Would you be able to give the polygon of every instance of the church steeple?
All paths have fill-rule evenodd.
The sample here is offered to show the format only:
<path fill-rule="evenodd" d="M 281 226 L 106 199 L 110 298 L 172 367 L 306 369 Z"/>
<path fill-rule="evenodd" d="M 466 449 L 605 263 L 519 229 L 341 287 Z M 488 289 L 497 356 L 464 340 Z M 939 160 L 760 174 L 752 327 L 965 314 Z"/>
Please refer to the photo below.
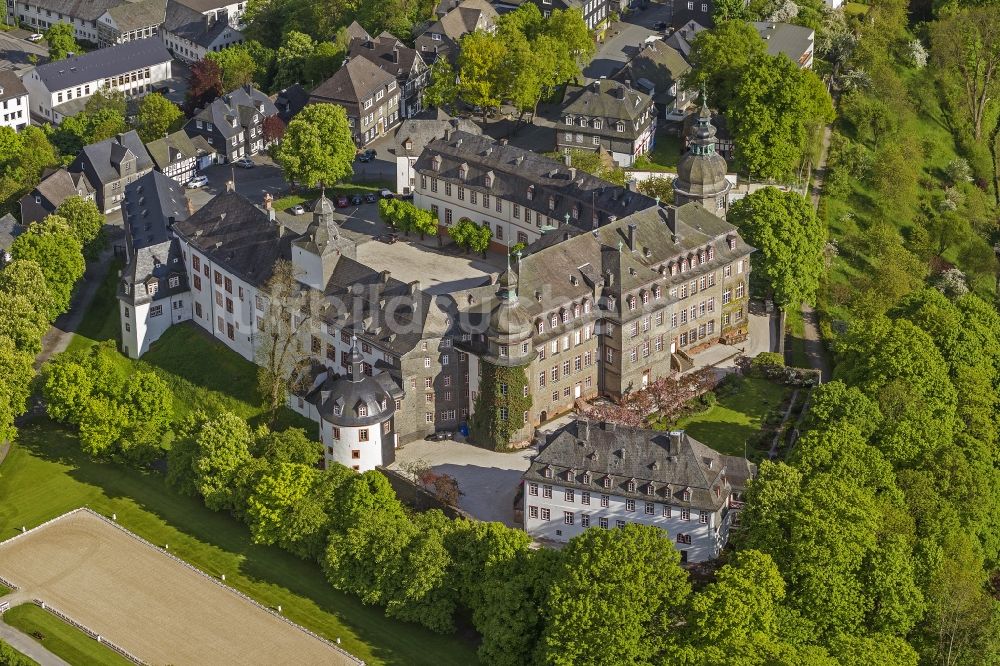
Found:
<path fill-rule="evenodd" d="M 728 169 L 726 161 L 717 151 L 717 131 L 712 121 L 712 115 L 707 103 L 707 96 L 703 85 L 701 93 L 701 107 L 693 119 L 694 123 L 688 134 L 688 150 L 678 163 L 677 176 L 673 182 L 675 201 L 678 206 L 693 202 L 700 203 L 709 211 L 720 216 L 725 216 L 728 203 L 728 195 L 732 185 L 726 177 Z"/>

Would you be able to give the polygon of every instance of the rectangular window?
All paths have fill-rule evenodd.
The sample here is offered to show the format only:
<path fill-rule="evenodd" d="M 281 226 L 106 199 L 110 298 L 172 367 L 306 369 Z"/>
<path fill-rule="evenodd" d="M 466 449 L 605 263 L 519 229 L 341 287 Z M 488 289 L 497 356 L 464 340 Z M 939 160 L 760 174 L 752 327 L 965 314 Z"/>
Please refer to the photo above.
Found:
<path fill-rule="evenodd" d="M 644 507 L 646 515 L 655 515 L 655 506 L 653 502 L 645 502 L 645 507 Z"/>
<path fill-rule="evenodd" d="M 546 498 L 552 498 L 552 486 L 546 485 L 544 486 L 543 487 L 543 497 Z"/>
<path fill-rule="evenodd" d="M 546 521 L 550 519 L 550 509 L 546 508 L 541 508 L 541 519 Z"/>
<path fill-rule="evenodd" d="M 589 506 L 590 504 L 590 493 L 586 491 L 585 491 L 581 493 L 581 504 Z"/>
<path fill-rule="evenodd" d="M 599 517 L 599 525 L 601 529 L 608 529 L 609 527 L 608 518 L 603 517 Z"/>
<path fill-rule="evenodd" d="M 701 524 L 709 524 L 710 513 L 706 511 L 701 511 L 700 513 L 699 520 Z"/>
<path fill-rule="evenodd" d="M 635 500 L 631 499 L 626 499 L 626 510 L 629 511 L 635 511 Z"/>
<path fill-rule="evenodd" d="M 601 507 L 607 508 L 609 507 L 610 497 L 609 495 L 603 495 L 602 493 L 601 498 Z"/>
<path fill-rule="evenodd" d="M 580 523 L 583 528 L 590 528 L 590 516 L 587 514 L 582 514 Z"/>
<path fill-rule="evenodd" d="M 574 525 L 574 513 L 566 511 L 564 514 L 564 524 L 569 525 Z"/>
<path fill-rule="evenodd" d="M 571 503 L 575 501 L 575 494 L 573 489 L 566 488 L 564 496 L 565 501 Z"/>
<path fill-rule="evenodd" d="M 358 434 L 358 438 L 360 442 L 365 442 L 369 441 L 369 430 L 366 428 L 360 428 Z"/>
<path fill-rule="evenodd" d="M 150 316 L 153 317 L 162 315 L 162 305 L 159 304 L 151 306 L 150 311 Z"/>
<path fill-rule="evenodd" d="M 690 509 L 688 508 L 682 508 L 681 513 L 681 519 L 687 521 L 691 520 L 690 519 Z"/>
<path fill-rule="evenodd" d="M 536 483 L 530 483 L 529 486 L 529 495 L 533 496 L 537 496 L 538 494 L 538 484 Z"/>
<path fill-rule="evenodd" d="M 529 518 L 533 519 L 537 519 L 539 514 L 537 506 L 530 506 L 529 509 Z"/>

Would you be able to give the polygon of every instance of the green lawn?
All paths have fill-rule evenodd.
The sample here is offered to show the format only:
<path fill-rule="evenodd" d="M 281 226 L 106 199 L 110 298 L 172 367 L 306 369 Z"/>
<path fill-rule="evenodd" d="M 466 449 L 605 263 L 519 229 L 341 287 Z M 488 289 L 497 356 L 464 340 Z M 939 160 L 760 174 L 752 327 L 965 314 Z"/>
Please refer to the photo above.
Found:
<path fill-rule="evenodd" d="M 170 552 L 212 575 L 226 574 L 227 583 L 269 607 L 282 606 L 285 616 L 332 640 L 341 638 L 343 647 L 371 664 L 449 664 L 464 665 L 477 663 L 473 643 L 461 637 L 436 635 L 415 625 L 386 619 L 381 608 L 365 606 L 357 598 L 332 590 L 317 564 L 304 561 L 275 547 L 253 545 L 246 527 L 228 515 L 207 510 L 199 499 L 181 496 L 168 487 L 160 474 L 140 472 L 117 465 L 94 462 L 82 453 L 72 432 L 43 418 L 22 427 L 18 442 L 0 468 L 0 497 L 19 499 L 0 503 L 0 540 L 18 533 L 22 525 L 31 527 L 74 508 L 84 505 L 107 516 L 115 512 L 119 523 L 155 544 L 170 544 Z"/>
<path fill-rule="evenodd" d="M 869 5 L 856 2 L 849 2 L 844 4 L 844 12 L 848 15 L 861 15 L 866 14 L 869 10 Z"/>
<path fill-rule="evenodd" d="M 4 596 L 8 594 L 13 591 L 11 589 L 4 585 L 0 584 L 0 597 Z"/>
<path fill-rule="evenodd" d="M 651 171 L 675 172 L 681 155 L 682 142 L 679 136 L 661 130 L 656 136 L 654 148 L 648 154 L 639 157 L 632 168 L 636 170 Z"/>
<path fill-rule="evenodd" d="M 326 190 L 327 197 L 332 197 L 343 194 L 347 195 L 371 193 L 378 193 L 384 189 L 395 191 L 395 184 L 387 181 L 373 180 L 368 182 L 341 183 Z M 275 210 L 284 211 L 296 205 L 303 204 L 310 204 L 319 198 L 321 192 L 319 188 L 305 189 L 298 192 L 290 193 L 275 200 L 272 204 Z"/>
<path fill-rule="evenodd" d="M 761 378 L 747 377 L 739 391 L 720 397 L 716 405 L 703 412 L 682 418 L 676 424 L 665 426 L 670 429 L 683 429 L 695 439 L 722 453 L 730 455 L 744 455 L 746 442 L 754 437 L 760 430 L 763 422 L 770 411 L 780 405 L 787 391 L 785 387 Z M 747 453 L 752 454 L 748 447 Z"/>
<path fill-rule="evenodd" d="M 90 664 L 106 666 L 131 666 L 132 662 L 85 634 L 81 631 L 32 603 L 27 603 L 15 607 L 3 614 L 4 622 L 30 635 L 48 650 L 75 666 Z"/>

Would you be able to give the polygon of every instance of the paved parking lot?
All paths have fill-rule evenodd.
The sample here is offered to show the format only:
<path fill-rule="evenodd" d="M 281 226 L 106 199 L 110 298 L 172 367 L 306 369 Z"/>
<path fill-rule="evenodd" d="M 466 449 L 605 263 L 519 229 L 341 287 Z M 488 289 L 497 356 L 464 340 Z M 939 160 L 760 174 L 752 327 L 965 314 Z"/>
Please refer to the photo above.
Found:
<path fill-rule="evenodd" d="M 468 444 L 453 441 L 433 442 L 419 440 L 406 445 L 397 451 L 397 460 L 390 467 L 394 469 L 404 470 L 408 464 L 419 462 L 428 466 L 437 472 L 452 475 L 457 481 L 462 494 L 458 506 L 477 519 L 488 521 L 499 521 L 513 527 L 520 527 L 514 523 L 513 502 L 523 473 L 529 466 L 530 458 L 536 451 L 532 448 L 510 453 L 498 453 Z"/>

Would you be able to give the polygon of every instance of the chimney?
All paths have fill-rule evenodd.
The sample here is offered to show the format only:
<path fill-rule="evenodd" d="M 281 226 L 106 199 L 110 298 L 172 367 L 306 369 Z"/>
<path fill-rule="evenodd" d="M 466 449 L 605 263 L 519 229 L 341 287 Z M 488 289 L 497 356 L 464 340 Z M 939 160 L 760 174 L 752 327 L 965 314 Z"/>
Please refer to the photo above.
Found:
<path fill-rule="evenodd" d="M 576 174 L 577 171 L 575 167 L 570 167 L 569 172 L 570 180 L 573 181 L 575 180 Z"/>
<path fill-rule="evenodd" d="M 630 89 L 632 88 L 631 84 L 631 80 L 627 79 L 624 82 L 625 89 L 626 88 Z"/>
<path fill-rule="evenodd" d="M 275 222 L 276 220 L 276 213 L 274 209 L 269 207 L 266 209 L 268 216 L 268 218 L 270 222 Z"/>
<path fill-rule="evenodd" d="M 229 192 L 235 192 L 235 184 L 233 180 L 228 180 L 226 183 L 226 191 Z"/>
<path fill-rule="evenodd" d="M 413 281 L 408 284 L 408 289 L 409 295 L 414 296 L 420 289 L 420 281 Z"/>
<path fill-rule="evenodd" d="M 383 270 L 380 274 L 380 280 L 383 285 L 387 284 L 389 280 L 391 272 L 387 270 Z"/>
<path fill-rule="evenodd" d="M 596 92 L 600 92 L 600 80 L 598 79 L 593 82 L 593 91 Z"/>
<path fill-rule="evenodd" d="M 627 233 L 628 241 L 628 246 L 631 251 L 634 251 L 636 248 L 636 237 L 637 225 L 631 223 L 627 225 L 628 235 Z"/>
<path fill-rule="evenodd" d="M 393 63 L 398 63 L 399 61 L 399 51 L 398 47 L 394 47 L 391 53 L 391 59 Z"/>
<path fill-rule="evenodd" d="M 205 22 L 206 28 L 210 28 L 214 24 L 216 20 L 215 14 L 214 13 L 210 14 L 205 14 Z"/>
<path fill-rule="evenodd" d="M 273 201 L 273 196 L 269 193 L 265 193 L 263 200 L 263 205 L 264 209 L 269 211 L 272 209 Z"/>
<path fill-rule="evenodd" d="M 572 158 L 570 153 L 566 152 L 564 155 L 564 162 L 565 166 L 570 167 L 572 166 Z"/>
<path fill-rule="evenodd" d="M 635 178 L 630 178 L 626 183 L 626 189 L 630 192 L 637 192 L 637 182 Z"/>
<path fill-rule="evenodd" d="M 676 230 L 675 209 L 668 207 L 661 207 L 658 211 L 661 219 L 664 221 L 671 234 L 671 239 L 675 244 L 678 240 L 677 232 Z"/>
<path fill-rule="evenodd" d="M 506 137 L 499 139 L 499 145 L 504 146 L 508 145 L 508 140 Z"/>

